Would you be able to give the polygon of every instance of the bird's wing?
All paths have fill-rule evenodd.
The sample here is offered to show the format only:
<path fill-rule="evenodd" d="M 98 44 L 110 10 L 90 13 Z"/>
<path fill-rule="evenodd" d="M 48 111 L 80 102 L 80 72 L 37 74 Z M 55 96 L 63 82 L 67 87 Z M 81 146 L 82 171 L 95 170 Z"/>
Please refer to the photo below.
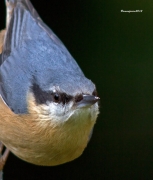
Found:
<path fill-rule="evenodd" d="M 3 49 L 2 54 L 2 60 L 1 64 L 5 61 L 12 51 L 18 47 L 22 46 L 22 44 L 25 40 L 29 39 L 34 39 L 38 38 L 38 35 L 40 35 L 40 27 L 44 33 L 45 31 L 51 39 L 60 47 L 65 48 L 63 44 L 59 39 L 48 26 L 44 23 L 43 22 L 31 3 L 30 0 L 6 0 L 7 14 L 7 22 L 6 33 L 4 41 Z"/>
<path fill-rule="evenodd" d="M 16 113 L 27 113 L 27 101 L 26 97 L 32 84 L 32 80 L 35 79 L 35 82 L 39 84 L 42 89 L 49 89 L 53 84 L 57 84 L 62 87 L 65 93 L 69 90 L 68 82 L 71 87 L 72 82 L 76 81 L 76 77 L 78 83 L 74 83 L 80 87 L 76 88 L 74 85 L 72 92 L 79 88 L 82 89 L 82 86 L 85 86 L 83 79 L 86 81 L 83 74 L 81 70 L 66 48 L 63 44 L 53 32 L 43 22 L 33 7 L 29 0 L 6 0 L 6 4 L 8 9 L 8 16 L 7 20 L 6 33 L 4 39 L 3 50 L 0 59 L 0 93 L 2 97 L 8 106 Z M 72 78 L 65 78 L 70 76 Z M 80 78 L 82 83 L 81 85 Z"/>
<path fill-rule="evenodd" d="M 50 54 L 55 55 L 53 48 L 50 47 L 55 45 L 58 50 L 68 52 L 63 44 L 53 32 L 53 31 L 46 26 L 41 19 L 30 2 L 29 0 L 6 0 L 7 14 L 7 21 L 6 30 L 2 52 L 0 56 L 0 93 L 3 99 L 10 108 L 16 113 L 27 113 L 27 106 L 26 97 L 31 81 L 32 77 L 37 73 L 46 72 L 46 69 L 55 63 L 50 62 Z M 45 80 L 48 75 L 47 74 L 45 78 L 40 75 L 39 76 L 40 81 L 42 77 L 42 83 Z M 52 49 L 47 52 L 48 49 Z"/>

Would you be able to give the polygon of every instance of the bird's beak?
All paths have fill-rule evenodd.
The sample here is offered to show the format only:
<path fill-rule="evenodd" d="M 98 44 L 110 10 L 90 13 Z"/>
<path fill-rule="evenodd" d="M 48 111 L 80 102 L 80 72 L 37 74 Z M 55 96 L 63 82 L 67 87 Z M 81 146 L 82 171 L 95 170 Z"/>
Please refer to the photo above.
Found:
<path fill-rule="evenodd" d="M 77 102 L 77 108 L 88 107 L 89 107 L 96 103 L 100 98 L 92 95 L 83 95 L 83 99 L 81 101 Z"/>

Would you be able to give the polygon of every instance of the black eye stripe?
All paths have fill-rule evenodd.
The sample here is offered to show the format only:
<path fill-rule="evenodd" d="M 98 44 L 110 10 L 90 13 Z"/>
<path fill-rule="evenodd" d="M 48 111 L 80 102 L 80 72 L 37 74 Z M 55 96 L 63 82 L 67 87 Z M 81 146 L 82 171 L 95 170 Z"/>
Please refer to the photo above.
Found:
<path fill-rule="evenodd" d="M 47 101 L 59 103 L 63 103 L 64 104 L 69 102 L 72 98 L 72 96 L 68 95 L 65 93 L 56 92 L 48 91 L 44 91 L 38 86 L 40 85 L 34 84 L 33 84 L 31 88 L 31 89 L 33 93 L 37 104 L 46 104 Z"/>
<path fill-rule="evenodd" d="M 83 99 L 83 95 L 81 93 L 79 96 L 78 94 L 75 98 L 75 101 L 76 103 L 81 101 Z"/>
<path fill-rule="evenodd" d="M 47 100 L 48 101 L 51 101 L 52 99 L 51 95 L 50 94 L 50 93 L 44 91 L 38 86 L 40 85 L 34 84 L 33 85 L 31 88 L 35 98 L 37 104 L 45 104 Z"/>
<path fill-rule="evenodd" d="M 72 98 L 72 96 L 70 96 L 65 93 L 61 93 L 61 102 L 64 104 L 69 102 Z"/>

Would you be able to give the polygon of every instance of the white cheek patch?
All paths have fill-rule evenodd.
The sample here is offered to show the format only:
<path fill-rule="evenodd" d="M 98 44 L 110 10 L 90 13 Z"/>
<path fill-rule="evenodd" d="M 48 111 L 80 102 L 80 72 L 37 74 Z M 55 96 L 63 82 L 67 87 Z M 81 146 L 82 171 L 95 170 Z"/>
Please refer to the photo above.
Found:
<path fill-rule="evenodd" d="M 61 124 L 69 120 L 72 121 L 78 121 L 78 123 L 84 121 L 90 120 L 91 121 L 95 121 L 99 113 L 98 107 L 98 103 L 96 103 L 90 107 L 88 108 L 81 108 L 77 109 L 73 108 L 73 102 L 71 102 L 65 105 L 52 102 L 49 102 L 48 100 L 47 104 L 42 106 L 42 108 L 44 120 L 49 120 L 55 123 L 56 124 Z"/>
<path fill-rule="evenodd" d="M 43 111 L 47 111 L 46 112 L 45 114 L 49 114 L 48 115 L 52 122 L 61 123 L 67 121 L 69 118 L 73 113 L 73 111 L 71 107 L 72 107 L 73 103 L 73 101 L 71 104 L 71 102 L 66 105 L 56 103 L 52 102 L 47 102 L 47 105 L 43 105 Z"/>

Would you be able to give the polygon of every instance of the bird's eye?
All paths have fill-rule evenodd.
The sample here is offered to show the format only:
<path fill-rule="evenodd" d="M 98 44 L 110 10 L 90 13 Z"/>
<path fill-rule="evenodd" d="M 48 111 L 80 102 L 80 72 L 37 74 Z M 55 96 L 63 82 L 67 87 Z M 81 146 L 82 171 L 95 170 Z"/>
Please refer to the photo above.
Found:
<path fill-rule="evenodd" d="M 55 93 L 53 96 L 54 98 L 54 102 L 58 103 L 60 101 L 60 97 L 59 94 Z"/>

